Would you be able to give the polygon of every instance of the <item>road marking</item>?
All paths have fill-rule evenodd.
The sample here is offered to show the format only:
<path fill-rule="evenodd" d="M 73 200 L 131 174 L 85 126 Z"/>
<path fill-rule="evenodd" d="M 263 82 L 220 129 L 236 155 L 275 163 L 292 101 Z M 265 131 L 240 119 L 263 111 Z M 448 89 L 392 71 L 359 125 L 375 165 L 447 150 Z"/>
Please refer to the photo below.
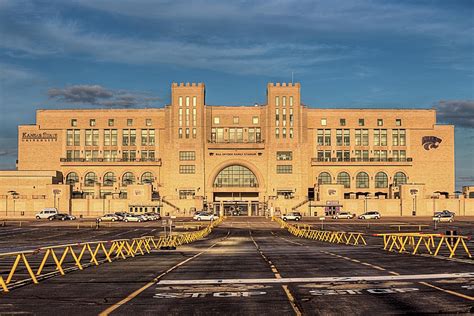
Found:
<path fill-rule="evenodd" d="M 474 301 L 474 297 L 472 296 L 467 295 L 450 290 L 444 289 L 431 284 L 426 282 L 418 282 L 421 284 L 435 289 L 440 291 L 454 295 L 459 297 L 473 301 Z"/>
<path fill-rule="evenodd" d="M 318 289 L 309 291 L 310 294 L 314 296 L 338 295 L 353 295 L 364 294 L 364 292 L 371 294 L 390 294 L 407 293 L 417 291 L 420 289 L 416 288 L 373 288 L 371 289 Z"/>
<path fill-rule="evenodd" d="M 161 280 L 157 283 L 160 285 L 203 285 L 226 284 L 262 284 L 301 283 L 313 283 L 336 282 L 383 281 L 415 280 L 451 279 L 460 278 L 474 278 L 474 273 L 447 273 L 443 274 L 426 274 L 404 275 L 363 276 L 349 276 L 343 277 L 339 276 L 329 277 L 288 278 L 281 278 L 237 279 L 208 279 L 186 280 Z"/>
<path fill-rule="evenodd" d="M 201 252 L 196 254 L 193 256 L 178 263 L 156 277 L 151 281 L 135 291 L 130 294 L 126 297 L 108 308 L 100 313 L 99 316 L 107 316 L 118 308 L 127 303 L 143 292 L 147 289 L 159 282 L 161 278 L 177 268 L 194 259 L 216 246 L 216 245 L 229 236 L 230 232 L 228 232 L 227 236 L 226 236 Z"/>
<path fill-rule="evenodd" d="M 268 279 L 271 280 L 280 280 L 284 279 L 282 278 L 274 264 L 268 259 L 260 248 L 254 238 L 253 238 L 251 230 L 249 230 L 249 235 L 257 250 L 265 261 L 269 264 L 271 269 L 275 276 L 275 279 Z M 292 308 L 295 313 L 295 315 L 300 316 L 302 315 L 302 313 L 298 306 L 296 305 L 296 301 L 290 290 L 287 285 L 282 285 L 282 289 L 283 289 L 289 301 Z"/>

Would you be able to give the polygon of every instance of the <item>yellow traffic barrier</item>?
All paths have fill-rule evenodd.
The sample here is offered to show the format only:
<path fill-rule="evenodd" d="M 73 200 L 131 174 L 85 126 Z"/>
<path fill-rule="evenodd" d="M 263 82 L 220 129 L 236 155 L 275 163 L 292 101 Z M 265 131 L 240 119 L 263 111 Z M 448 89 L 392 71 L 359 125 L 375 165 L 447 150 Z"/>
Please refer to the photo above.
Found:
<path fill-rule="evenodd" d="M 470 239 L 470 236 L 452 235 L 421 233 L 415 232 L 413 233 L 393 233 L 373 234 L 377 237 L 383 237 L 384 250 L 401 253 L 404 252 L 408 252 L 414 255 L 415 254 L 427 253 L 434 256 L 438 256 L 443 248 L 447 249 L 449 253 L 449 258 L 454 257 L 459 249 L 464 250 L 468 257 L 473 258 L 467 246 L 466 241 Z"/>
<path fill-rule="evenodd" d="M 312 239 L 314 240 L 326 242 L 356 246 L 357 245 L 367 245 L 365 238 L 363 233 L 358 232 L 354 232 L 336 231 L 313 230 L 310 225 L 306 224 L 301 224 L 293 225 L 286 222 L 279 218 L 274 217 L 273 220 L 279 223 L 282 228 L 286 229 L 293 235 L 300 238 Z"/>
<path fill-rule="evenodd" d="M 10 291 L 9 286 L 15 283 L 29 281 L 37 284 L 39 278 L 52 273 L 58 273 L 63 276 L 67 270 L 74 269 L 83 270 L 85 266 L 96 265 L 114 260 L 132 258 L 138 255 L 143 255 L 151 253 L 151 251 L 161 249 L 164 247 L 176 247 L 181 245 L 190 243 L 203 238 L 210 234 L 213 228 L 222 222 L 225 218 L 220 218 L 210 223 L 203 229 L 196 231 L 158 237 L 152 236 L 144 236 L 139 238 L 125 239 L 120 239 L 108 241 L 99 241 L 80 243 L 75 243 L 43 247 L 37 249 L 17 252 L 4 253 L 0 254 L 0 263 L 5 264 L 1 261 L 7 261 L 5 265 L 11 264 L 6 279 L 0 274 L 0 288 L 5 293 Z M 19 266 L 22 262 L 27 271 L 20 270 Z M 40 262 L 37 268 L 29 262 Z M 43 272 L 47 268 L 53 268 L 53 271 Z M 22 278 L 22 279 L 13 280 L 15 276 Z"/>

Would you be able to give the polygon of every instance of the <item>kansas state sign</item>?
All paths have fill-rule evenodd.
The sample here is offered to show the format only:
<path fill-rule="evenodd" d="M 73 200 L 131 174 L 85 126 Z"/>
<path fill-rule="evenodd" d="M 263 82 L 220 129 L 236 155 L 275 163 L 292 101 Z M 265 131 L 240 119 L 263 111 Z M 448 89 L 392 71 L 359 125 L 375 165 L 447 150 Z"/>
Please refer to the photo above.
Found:
<path fill-rule="evenodd" d="M 435 136 L 425 136 L 423 137 L 422 138 L 422 144 L 425 150 L 435 149 L 439 147 L 439 146 L 442 141 L 443 140 Z"/>

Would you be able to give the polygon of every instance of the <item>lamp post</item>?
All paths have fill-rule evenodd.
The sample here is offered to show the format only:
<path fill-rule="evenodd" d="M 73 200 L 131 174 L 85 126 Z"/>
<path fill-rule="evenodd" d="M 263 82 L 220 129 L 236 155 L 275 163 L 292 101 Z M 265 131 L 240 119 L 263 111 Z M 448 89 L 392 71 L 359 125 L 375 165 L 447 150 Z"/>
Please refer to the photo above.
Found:
<path fill-rule="evenodd" d="M 9 193 L 13 198 L 13 206 L 14 204 L 13 211 L 13 216 L 15 213 L 16 200 L 16 196 L 19 194 L 15 191 L 13 190 L 9 190 L 11 191 L 8 191 L 8 195 Z M 6 216 L 8 215 L 7 212 L 7 208 L 6 211 Z M 8 199 L 8 196 L 7 197 Z"/>

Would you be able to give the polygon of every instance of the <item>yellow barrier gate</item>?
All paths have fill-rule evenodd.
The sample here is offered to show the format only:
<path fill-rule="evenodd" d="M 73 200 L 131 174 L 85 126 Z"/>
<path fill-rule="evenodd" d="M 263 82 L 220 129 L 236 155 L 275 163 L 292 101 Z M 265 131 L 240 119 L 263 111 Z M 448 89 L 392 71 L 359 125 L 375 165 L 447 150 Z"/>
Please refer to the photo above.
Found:
<path fill-rule="evenodd" d="M 119 259 L 125 259 L 150 253 L 153 250 L 161 249 L 163 247 L 176 247 L 181 245 L 190 243 L 203 238 L 210 234 L 213 228 L 222 222 L 224 218 L 220 218 L 212 222 L 203 229 L 197 231 L 159 237 L 151 236 L 144 236 L 139 238 L 127 239 L 120 239 L 109 241 L 96 241 L 92 242 L 67 244 L 43 247 L 33 250 L 5 253 L 0 254 L 0 262 L 2 266 L 6 265 L 8 273 L 5 280 L 0 274 L 0 287 L 4 293 L 9 292 L 8 286 L 11 284 L 15 275 L 26 277 L 26 279 L 18 280 L 16 282 L 30 281 L 36 284 L 38 283 L 38 277 L 53 273 L 58 273 L 64 275 L 66 269 L 76 269 L 83 270 L 85 266 L 94 265 Z M 54 270 L 47 273 L 43 273 L 46 267 L 52 267 Z M 36 270 L 32 264 L 33 260 L 40 264 Z M 26 269 L 26 271 L 18 271 L 21 263 Z M 0 273 L 4 272 L 3 268 Z"/>
<path fill-rule="evenodd" d="M 412 254 L 419 254 L 427 252 L 431 255 L 438 256 L 443 249 L 448 250 L 449 258 L 455 257 L 457 251 L 461 251 L 464 250 L 468 257 L 473 258 L 465 242 L 471 238 L 467 236 L 438 234 L 420 233 L 386 233 L 384 234 L 374 234 L 374 236 L 383 237 L 384 248 L 383 249 L 388 251 L 401 253 L 404 252 L 408 252 Z"/>
<path fill-rule="evenodd" d="M 312 230 L 310 225 L 306 224 L 301 224 L 293 225 L 286 222 L 279 218 L 273 218 L 273 220 L 279 223 L 281 227 L 286 229 L 293 235 L 297 237 L 302 238 L 311 239 L 319 241 L 334 243 L 357 246 L 355 245 L 367 245 L 365 238 L 363 233 L 357 232 L 334 231 Z"/>

